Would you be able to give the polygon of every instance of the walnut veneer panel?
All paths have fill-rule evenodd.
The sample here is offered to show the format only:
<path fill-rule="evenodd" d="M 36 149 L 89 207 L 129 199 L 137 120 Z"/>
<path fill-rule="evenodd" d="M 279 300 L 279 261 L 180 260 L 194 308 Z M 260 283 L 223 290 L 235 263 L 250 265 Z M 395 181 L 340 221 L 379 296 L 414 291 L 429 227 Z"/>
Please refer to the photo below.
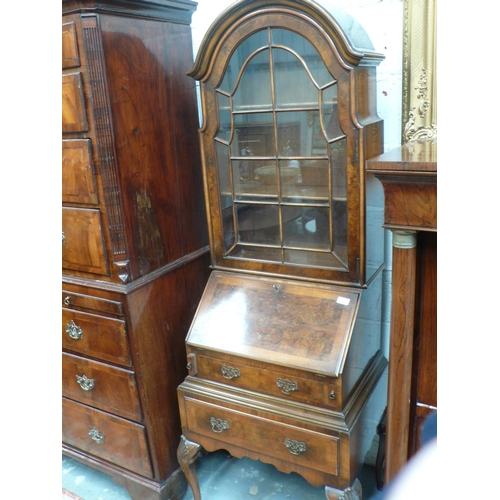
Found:
<path fill-rule="evenodd" d="M 63 440 L 67 443 L 90 453 L 148 477 L 152 477 L 152 469 L 149 457 L 144 426 L 129 421 L 81 404 L 63 398 L 62 427 Z M 90 434 L 94 429 L 95 440 Z"/>
<path fill-rule="evenodd" d="M 79 57 L 76 33 L 76 28 L 74 22 L 70 22 L 62 24 L 62 68 L 65 69 L 80 66 L 80 61 Z"/>
<path fill-rule="evenodd" d="M 62 221 L 63 239 L 62 254 L 63 268 L 70 269 L 81 270 L 103 275 L 107 274 L 108 270 L 107 260 L 100 211 L 95 209 L 74 208 L 64 207 L 62 213 Z"/>
<path fill-rule="evenodd" d="M 324 285 L 310 285 L 290 280 L 270 279 L 234 273 L 214 272 L 211 276 L 196 316 L 186 341 L 188 345 L 201 347 L 259 360 L 272 360 L 274 364 L 302 369 L 325 375 L 338 375 L 345 355 L 345 340 L 350 334 L 359 302 L 360 290 Z"/>
<path fill-rule="evenodd" d="M 141 412 L 135 377 L 132 371 L 116 367 L 63 352 L 62 372 L 63 378 L 62 382 L 63 390 L 63 396 L 95 407 L 122 417 L 137 421 L 141 421 Z"/>
<path fill-rule="evenodd" d="M 298 465 L 319 470 L 328 474 L 338 474 L 339 439 L 325 434 L 304 429 L 256 416 L 231 409 L 227 409 L 219 405 L 202 402 L 187 397 L 184 402 L 188 427 L 192 432 L 212 437 L 217 433 L 220 440 L 229 444 L 239 444 L 243 441 L 250 450 L 265 455 L 270 455 L 282 460 L 286 460 Z M 301 451 L 294 451 L 292 441 Z"/>
<path fill-rule="evenodd" d="M 90 314 L 63 308 L 62 313 L 62 344 L 63 348 L 78 353 L 119 364 L 125 366 L 131 366 L 131 360 L 126 333 L 126 322 L 122 319 L 111 318 L 94 314 Z"/>
<path fill-rule="evenodd" d="M 82 74 L 79 71 L 78 73 L 63 75 L 62 80 L 62 132 L 84 132 L 88 130 L 88 125 L 83 88 Z"/>
<path fill-rule="evenodd" d="M 195 366 L 190 370 L 190 374 L 206 379 L 276 396 L 285 397 L 293 401 L 301 401 L 335 409 L 342 406 L 342 393 L 337 389 L 339 385 L 335 377 L 319 377 L 309 372 L 300 372 L 296 371 L 291 374 L 290 370 L 280 369 L 267 363 L 256 362 L 252 363 L 247 359 L 234 356 L 224 356 L 219 353 L 196 349 L 189 346 L 187 348 L 189 362 Z"/>
<path fill-rule="evenodd" d="M 98 205 L 98 194 L 92 158 L 91 143 L 89 139 L 62 140 L 62 202 Z"/>

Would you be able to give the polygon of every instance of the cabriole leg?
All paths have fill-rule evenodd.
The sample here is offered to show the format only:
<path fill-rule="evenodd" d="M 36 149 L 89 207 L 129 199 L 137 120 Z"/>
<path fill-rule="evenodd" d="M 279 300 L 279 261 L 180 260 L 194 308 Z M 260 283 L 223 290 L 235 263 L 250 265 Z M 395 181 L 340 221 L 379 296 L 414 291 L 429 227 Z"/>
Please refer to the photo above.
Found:
<path fill-rule="evenodd" d="M 356 478 L 352 486 L 353 487 L 349 487 L 342 491 L 342 490 L 335 489 L 325 485 L 325 495 L 327 500 L 362 500 L 362 488 L 361 484 L 357 478 Z"/>
<path fill-rule="evenodd" d="M 194 463 L 198 457 L 201 447 L 199 444 L 189 441 L 181 434 L 181 440 L 178 447 L 177 454 L 177 458 L 181 468 L 185 475 L 187 481 L 193 493 L 194 500 L 201 500 L 200 490 L 195 468 Z"/>

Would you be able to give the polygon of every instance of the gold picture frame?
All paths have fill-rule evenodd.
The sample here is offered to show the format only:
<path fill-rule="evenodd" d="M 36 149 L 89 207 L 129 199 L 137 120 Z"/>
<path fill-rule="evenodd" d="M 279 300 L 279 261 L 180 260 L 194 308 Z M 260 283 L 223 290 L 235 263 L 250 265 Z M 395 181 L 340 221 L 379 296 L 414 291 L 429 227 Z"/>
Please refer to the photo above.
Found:
<path fill-rule="evenodd" d="M 437 108 L 436 97 L 437 93 L 436 62 L 436 0 L 403 0 L 404 19 L 403 24 L 403 64 L 402 87 L 402 144 L 417 140 L 426 139 L 433 140 L 437 139 Z"/>

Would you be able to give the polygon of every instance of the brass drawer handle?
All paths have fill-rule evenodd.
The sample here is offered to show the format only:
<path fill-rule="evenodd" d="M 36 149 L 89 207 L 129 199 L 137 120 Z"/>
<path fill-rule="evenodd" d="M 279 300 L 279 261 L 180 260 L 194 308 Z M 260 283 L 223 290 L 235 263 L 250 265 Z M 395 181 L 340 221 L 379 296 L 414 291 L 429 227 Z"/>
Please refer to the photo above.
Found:
<path fill-rule="evenodd" d="M 87 375 L 81 375 L 83 376 L 76 375 L 77 382 L 83 390 L 87 391 L 91 391 L 94 388 L 95 384 L 95 379 L 90 379 L 85 376 Z"/>
<path fill-rule="evenodd" d="M 221 370 L 223 377 L 229 380 L 240 377 L 240 370 L 236 368 L 229 366 L 222 365 Z"/>
<path fill-rule="evenodd" d="M 298 390 L 298 384 L 297 382 L 293 382 L 287 379 L 283 379 L 279 378 L 277 380 L 277 385 L 280 389 L 283 394 L 288 395 L 292 393 L 293 392 Z"/>
<path fill-rule="evenodd" d="M 216 433 L 220 433 L 224 431 L 229 429 L 229 423 L 225 420 L 219 419 L 212 417 L 211 416 L 210 422 L 212 427 L 212 431 Z"/>
<path fill-rule="evenodd" d="M 71 298 L 70 296 L 66 296 L 63 301 L 64 305 L 68 306 L 69 305 L 70 305 Z"/>
<path fill-rule="evenodd" d="M 89 431 L 89 436 L 98 444 L 102 444 L 104 441 L 104 437 L 98 430 L 95 426 Z"/>
<path fill-rule="evenodd" d="M 64 232 L 62 232 L 62 245 L 64 246 L 66 244 L 66 240 Z"/>
<path fill-rule="evenodd" d="M 336 396 L 335 392 L 333 389 L 329 394 L 329 396 L 328 396 L 330 400 L 335 400 Z"/>
<path fill-rule="evenodd" d="M 307 451 L 305 443 L 294 440 L 289 440 L 291 439 L 287 438 L 285 440 L 285 445 L 290 453 L 294 455 L 299 455 L 304 452 Z"/>
<path fill-rule="evenodd" d="M 81 328 L 75 324 L 74 319 L 73 321 L 72 319 L 70 324 L 66 324 L 66 331 L 69 336 L 73 339 L 77 340 L 82 338 L 83 336 L 83 332 Z"/>

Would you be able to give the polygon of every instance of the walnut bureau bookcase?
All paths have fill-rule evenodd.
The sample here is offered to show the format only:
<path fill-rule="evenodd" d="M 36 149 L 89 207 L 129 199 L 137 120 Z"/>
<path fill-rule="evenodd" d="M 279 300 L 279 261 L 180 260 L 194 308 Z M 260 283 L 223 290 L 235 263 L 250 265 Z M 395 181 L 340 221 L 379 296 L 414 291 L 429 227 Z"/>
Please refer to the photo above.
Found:
<path fill-rule="evenodd" d="M 184 339 L 209 276 L 209 251 L 199 145 L 197 131 L 198 119 L 194 81 L 185 74 L 192 64 L 191 16 L 196 4 L 186 0 L 126 1 L 62 1 L 62 333 L 63 453 L 107 473 L 126 488 L 136 500 L 180 498 L 187 485 L 174 453 L 180 438 L 180 424 L 176 388 L 186 376 Z"/>
<path fill-rule="evenodd" d="M 384 57 L 376 52 L 362 27 L 343 12 L 328 12 L 311 0 L 237 1 L 216 19 L 203 40 L 190 75 L 200 81 L 203 122 L 200 132 L 212 272 L 186 339 L 188 375 L 177 391 L 183 431 L 177 456 L 196 500 L 201 498 L 194 464 L 200 450 L 225 449 L 236 457 L 248 456 L 276 466 L 281 472 L 297 472 L 315 486 L 325 486 L 326 499 L 361 498 L 361 487 L 357 476 L 375 432 L 367 417 L 373 393 L 388 362 L 380 352 L 382 277 L 384 264 L 383 191 L 380 182 L 364 170 L 365 160 L 383 152 L 383 121 L 376 115 L 376 67 Z"/>

